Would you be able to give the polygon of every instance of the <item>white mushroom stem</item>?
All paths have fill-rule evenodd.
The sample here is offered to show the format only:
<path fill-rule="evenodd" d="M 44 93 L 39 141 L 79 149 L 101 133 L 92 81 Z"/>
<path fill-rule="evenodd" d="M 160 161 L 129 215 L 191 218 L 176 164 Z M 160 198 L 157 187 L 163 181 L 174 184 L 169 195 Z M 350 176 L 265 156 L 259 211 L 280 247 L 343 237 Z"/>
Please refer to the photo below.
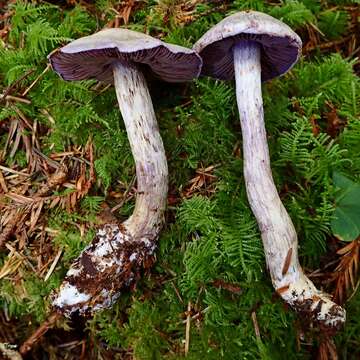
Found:
<path fill-rule="evenodd" d="M 124 66 L 120 63 L 113 66 L 116 93 L 120 109 L 126 128 L 130 144 L 136 167 L 137 185 L 137 194 L 135 208 L 132 216 L 124 223 L 131 235 L 135 238 L 147 236 L 153 239 L 157 237 L 163 222 L 163 216 L 166 204 L 168 185 L 168 172 L 166 156 L 155 115 L 151 99 L 145 79 L 142 73 L 134 66 Z"/>
<path fill-rule="evenodd" d="M 345 310 L 333 302 L 328 295 L 316 289 L 314 285 L 304 274 L 298 259 L 298 246 L 297 235 L 292 222 L 280 199 L 272 177 L 264 120 L 261 86 L 261 48 L 256 42 L 248 41 L 241 41 L 233 48 L 237 99 L 243 139 L 244 175 L 248 200 L 259 226 L 264 247 L 267 265 L 270 273 L 273 285 L 280 296 L 296 310 L 308 314 L 314 320 L 329 329 L 337 329 L 345 322 Z"/>
<path fill-rule="evenodd" d="M 163 144 L 159 131 L 151 99 L 144 76 L 134 65 L 118 63 L 113 66 L 114 80 L 118 101 L 127 132 L 136 167 L 137 185 L 137 194 L 134 212 L 131 217 L 122 224 L 117 224 L 115 220 L 99 228 L 94 239 L 74 262 L 68 272 L 58 294 L 53 297 L 53 305 L 61 312 L 68 316 L 76 312 L 84 314 L 108 307 L 118 298 L 122 289 L 131 286 L 139 275 L 141 269 L 149 267 L 154 259 L 155 242 L 162 227 L 167 198 L 168 182 L 168 174 L 167 163 Z"/>

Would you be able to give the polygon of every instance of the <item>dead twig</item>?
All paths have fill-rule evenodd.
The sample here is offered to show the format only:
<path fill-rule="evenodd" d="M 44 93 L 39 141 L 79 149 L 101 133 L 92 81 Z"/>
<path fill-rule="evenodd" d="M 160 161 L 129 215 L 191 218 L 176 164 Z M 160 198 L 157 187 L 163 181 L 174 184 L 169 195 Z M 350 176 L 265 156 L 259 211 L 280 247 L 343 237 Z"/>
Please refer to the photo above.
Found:
<path fill-rule="evenodd" d="M 232 293 L 237 294 L 241 294 L 242 291 L 240 286 L 227 282 L 221 279 L 217 279 L 212 282 L 212 285 L 217 288 L 224 289 Z"/>
<path fill-rule="evenodd" d="M 63 250 L 64 249 L 60 249 L 55 257 L 51 266 L 50 266 L 49 270 L 44 278 L 45 283 L 48 279 L 49 279 L 57 264 L 62 254 Z"/>
<path fill-rule="evenodd" d="M 2 94 L 4 95 L 0 95 L 0 102 L 5 100 L 6 101 L 18 102 L 23 103 L 28 105 L 31 104 L 31 101 L 27 99 L 24 98 L 11 95 L 6 95 Z"/>
<path fill-rule="evenodd" d="M 113 207 L 110 211 L 113 213 L 115 212 L 123 206 L 125 202 L 130 191 L 134 185 L 136 180 L 136 176 L 134 176 L 130 182 L 125 192 L 124 193 L 123 197 L 119 204 Z"/>
<path fill-rule="evenodd" d="M 41 74 L 29 85 L 27 89 L 25 89 L 21 95 L 21 96 L 25 97 L 27 94 L 36 84 L 46 72 L 50 69 L 51 65 L 49 64 L 48 64 Z"/>
<path fill-rule="evenodd" d="M 254 310 L 251 314 L 251 318 L 253 323 L 256 337 L 259 340 L 261 340 L 260 331 L 257 320 L 256 312 Z"/>
<path fill-rule="evenodd" d="M 30 75 L 35 71 L 34 69 L 30 69 L 24 74 L 10 85 L 4 92 L 1 96 L 0 99 L 0 103 L 5 100 L 11 92 L 19 83 Z"/>
<path fill-rule="evenodd" d="M 30 351 L 31 349 L 40 339 L 48 330 L 54 326 L 56 322 L 61 316 L 59 313 L 53 313 L 30 337 L 21 345 L 20 350 L 20 355 L 24 355 Z"/>
<path fill-rule="evenodd" d="M 187 316 L 186 320 L 185 339 L 185 349 L 184 347 L 185 356 L 187 355 L 189 351 L 190 339 L 190 335 L 191 317 L 191 303 L 189 300 L 186 314 Z"/>

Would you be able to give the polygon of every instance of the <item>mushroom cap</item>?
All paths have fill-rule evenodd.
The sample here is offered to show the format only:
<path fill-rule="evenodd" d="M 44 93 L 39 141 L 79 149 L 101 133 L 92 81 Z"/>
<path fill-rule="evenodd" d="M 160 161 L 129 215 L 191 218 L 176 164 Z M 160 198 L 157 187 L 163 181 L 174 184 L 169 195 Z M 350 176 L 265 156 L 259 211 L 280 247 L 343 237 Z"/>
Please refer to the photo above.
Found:
<path fill-rule="evenodd" d="M 203 64 L 201 75 L 211 76 L 223 80 L 231 80 L 234 76 L 234 64 L 232 47 L 243 40 L 255 41 L 261 45 L 261 54 L 262 80 L 265 81 L 281 75 L 287 72 L 297 61 L 301 53 L 302 42 L 299 36 L 288 26 L 282 22 L 266 14 L 255 11 L 246 11 L 236 13 L 224 19 L 204 34 L 195 44 L 193 49 L 199 53 L 203 60 Z"/>
<path fill-rule="evenodd" d="M 200 56 L 194 51 L 190 49 L 176 45 L 165 43 L 148 35 L 125 29 L 115 28 L 117 29 L 106 29 L 89 36 L 78 39 L 51 53 L 48 57 L 54 70 L 65 80 L 84 80 L 90 78 L 112 83 L 113 79 L 112 67 L 111 64 L 117 61 L 142 64 L 156 76 L 163 80 L 170 82 L 177 82 L 188 81 L 199 76 L 202 63 Z"/>

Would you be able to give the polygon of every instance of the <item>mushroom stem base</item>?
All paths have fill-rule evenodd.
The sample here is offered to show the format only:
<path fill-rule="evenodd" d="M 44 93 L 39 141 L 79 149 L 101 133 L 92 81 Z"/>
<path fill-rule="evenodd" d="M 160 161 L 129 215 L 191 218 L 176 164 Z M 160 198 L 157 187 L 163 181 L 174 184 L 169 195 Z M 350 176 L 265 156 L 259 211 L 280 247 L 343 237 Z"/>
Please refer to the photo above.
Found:
<path fill-rule="evenodd" d="M 336 330 L 342 326 L 345 320 L 345 310 L 333 302 L 328 295 L 318 290 L 303 272 L 298 259 L 298 244 L 297 235 L 292 222 L 280 199 L 272 177 L 264 120 L 261 86 L 261 49 L 257 43 L 250 41 L 241 41 L 233 48 L 236 85 L 236 92 L 243 139 L 244 167 L 244 176 L 249 203 L 259 226 L 264 247 L 267 265 L 270 273 L 273 285 L 279 295 L 297 311 L 305 313 L 312 320 L 329 330 Z"/>
<path fill-rule="evenodd" d="M 117 97 L 126 128 L 136 167 L 137 185 L 137 194 L 134 212 L 131 217 L 122 224 L 115 223 L 108 223 L 98 229 L 95 237 L 74 262 L 67 273 L 59 292 L 53 296 L 53 305 L 61 312 L 68 316 L 74 313 L 87 314 L 111 306 L 120 295 L 123 290 L 129 288 L 137 280 L 142 269 L 148 269 L 154 261 L 155 244 L 162 226 L 167 197 L 168 181 L 168 169 L 162 140 L 159 131 L 152 103 L 144 77 L 134 65 L 118 63 L 114 67 L 114 77 Z"/>

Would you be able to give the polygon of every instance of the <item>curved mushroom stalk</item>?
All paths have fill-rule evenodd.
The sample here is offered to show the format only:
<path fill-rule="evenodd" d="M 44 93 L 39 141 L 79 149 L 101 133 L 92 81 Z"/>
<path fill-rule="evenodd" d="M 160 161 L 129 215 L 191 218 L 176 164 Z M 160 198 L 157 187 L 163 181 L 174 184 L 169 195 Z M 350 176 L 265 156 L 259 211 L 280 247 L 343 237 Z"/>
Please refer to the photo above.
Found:
<path fill-rule="evenodd" d="M 108 307 L 118 298 L 122 289 L 130 286 L 137 278 L 141 269 L 149 267 L 154 259 L 155 243 L 163 223 L 163 218 L 166 205 L 168 182 L 168 174 L 167 163 L 163 144 L 158 127 L 150 95 L 143 75 L 134 65 L 118 62 L 113 67 L 114 81 L 119 105 L 125 124 L 136 166 L 137 184 L 137 194 L 134 212 L 131 217 L 122 224 L 110 223 L 100 228 L 91 244 L 87 246 L 71 267 L 68 272 L 58 294 L 53 299 L 53 305 L 59 310 L 68 316 L 75 312 L 82 314 Z"/>
<path fill-rule="evenodd" d="M 68 316 L 77 311 L 82 314 L 108 307 L 117 299 L 121 290 L 133 284 L 138 276 L 141 269 L 149 267 L 154 260 L 155 243 L 162 225 L 167 196 L 167 180 L 168 172 L 165 154 L 148 89 L 143 75 L 137 65 L 164 81 L 173 82 L 189 81 L 199 76 L 202 60 L 195 51 L 176 45 L 166 43 L 145 34 L 125 29 L 105 29 L 91 35 L 75 40 L 48 56 L 54 70 L 65 80 L 70 81 L 92 79 L 115 83 L 117 97 L 126 128 L 136 166 L 137 184 L 137 197 L 134 211 L 131 217 L 122 224 L 111 221 L 97 231 L 96 237 L 74 262 L 67 274 L 58 294 L 53 297 L 53 305 Z"/>
<path fill-rule="evenodd" d="M 168 172 L 166 156 L 155 115 L 151 99 L 144 76 L 141 72 L 137 70 L 135 65 L 130 65 L 124 66 L 120 64 L 116 64 L 113 69 L 116 93 L 121 113 L 123 117 L 127 132 L 132 152 L 135 160 L 137 180 L 137 195 L 134 213 L 124 224 L 134 238 L 139 239 L 143 237 L 147 237 L 152 239 L 156 238 L 163 223 L 163 216 L 166 204 L 168 185 Z"/>
<path fill-rule="evenodd" d="M 338 306 L 325 294 L 317 289 L 311 281 L 304 274 L 298 260 L 298 246 L 297 235 L 291 220 L 280 199 L 272 177 L 264 120 L 261 87 L 261 70 L 260 45 L 252 41 L 241 41 L 233 48 L 237 100 L 242 131 L 244 160 L 244 175 L 249 203 L 258 223 L 263 241 L 267 265 L 269 269 L 273 285 L 282 298 L 299 312 L 304 312 L 313 319 L 329 329 L 338 329 L 345 322 L 345 310 Z"/>

